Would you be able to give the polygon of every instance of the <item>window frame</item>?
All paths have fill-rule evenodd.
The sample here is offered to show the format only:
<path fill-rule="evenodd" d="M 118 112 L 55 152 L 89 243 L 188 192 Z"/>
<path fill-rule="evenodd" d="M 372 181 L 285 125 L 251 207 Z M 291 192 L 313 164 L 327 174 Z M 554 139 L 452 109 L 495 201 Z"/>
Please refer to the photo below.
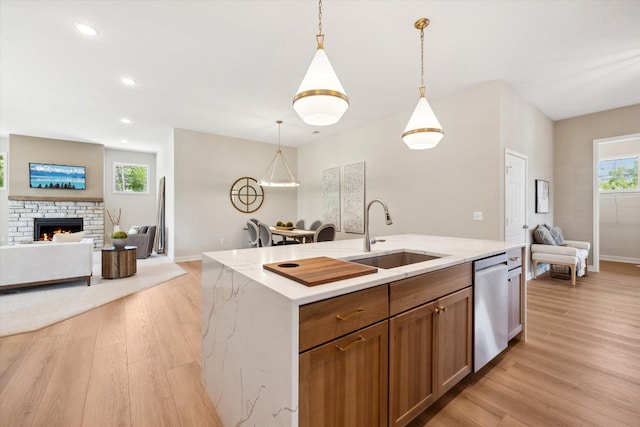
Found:
<path fill-rule="evenodd" d="M 638 163 L 638 167 L 636 171 L 637 179 L 637 183 L 636 188 L 618 189 L 604 189 L 600 188 L 600 178 L 598 172 L 598 191 L 602 194 L 623 193 L 640 192 L 640 153 L 634 153 L 630 154 L 618 155 L 612 156 L 600 157 L 598 160 L 598 170 L 599 172 L 601 162 L 616 160 L 635 159 Z"/>
<path fill-rule="evenodd" d="M 149 195 L 149 165 L 144 164 L 140 164 L 125 162 L 113 162 L 113 166 L 112 187 L 114 194 L 133 195 Z M 117 190 L 116 178 L 117 176 L 117 167 L 140 167 L 145 168 L 146 172 L 145 177 L 145 191 L 121 191 Z"/>

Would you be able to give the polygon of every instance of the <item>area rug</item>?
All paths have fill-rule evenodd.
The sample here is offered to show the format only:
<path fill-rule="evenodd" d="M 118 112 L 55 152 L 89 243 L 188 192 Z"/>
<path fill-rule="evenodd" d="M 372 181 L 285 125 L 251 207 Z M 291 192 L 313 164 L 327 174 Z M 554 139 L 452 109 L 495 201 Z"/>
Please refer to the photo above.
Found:
<path fill-rule="evenodd" d="M 137 259 L 137 273 L 131 277 L 119 279 L 102 279 L 101 274 L 101 253 L 97 252 L 94 256 L 93 276 L 91 280 L 91 286 L 87 286 L 85 280 L 29 288 L 13 289 L 0 292 L 0 337 L 39 329 L 69 318 L 123 297 L 157 285 L 186 273 L 185 271 L 166 256 L 153 255 L 146 259 Z"/>

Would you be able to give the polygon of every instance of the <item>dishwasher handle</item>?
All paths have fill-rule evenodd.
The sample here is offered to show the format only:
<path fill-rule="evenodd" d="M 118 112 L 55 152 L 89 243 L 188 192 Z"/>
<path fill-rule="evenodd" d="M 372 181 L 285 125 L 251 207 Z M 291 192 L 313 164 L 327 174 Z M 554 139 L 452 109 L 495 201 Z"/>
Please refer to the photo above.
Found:
<path fill-rule="evenodd" d="M 477 272 L 484 269 L 497 265 L 504 263 L 505 265 L 507 262 L 507 258 L 506 253 L 502 253 L 497 255 L 474 261 L 474 271 Z"/>

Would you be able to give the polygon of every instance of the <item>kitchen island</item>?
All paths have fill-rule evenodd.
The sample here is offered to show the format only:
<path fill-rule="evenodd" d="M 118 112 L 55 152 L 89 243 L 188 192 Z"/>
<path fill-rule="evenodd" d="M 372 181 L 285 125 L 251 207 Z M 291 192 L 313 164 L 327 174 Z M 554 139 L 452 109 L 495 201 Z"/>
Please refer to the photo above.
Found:
<path fill-rule="evenodd" d="M 353 354 L 369 347 L 375 352 L 365 355 L 379 357 L 380 381 L 366 385 L 379 401 L 380 412 L 374 415 L 376 425 L 387 425 L 387 325 L 394 309 L 389 312 L 388 296 L 389 284 L 396 284 L 396 289 L 402 291 L 405 282 L 409 290 L 415 278 L 450 271 L 469 282 L 449 290 L 470 293 L 471 263 L 476 260 L 516 250 L 519 254 L 523 245 L 506 242 L 419 235 L 396 235 L 383 237 L 386 241 L 374 244 L 371 254 L 362 251 L 362 239 L 204 253 L 202 268 L 202 381 L 224 425 L 296 426 L 309 424 L 307 420 L 300 420 L 300 396 L 317 385 L 302 381 L 315 377 L 301 374 L 301 362 L 306 367 L 310 362 L 309 352 L 329 348 L 335 351 L 346 351 L 356 343 L 368 341 Z M 407 250 L 434 255 L 440 258 L 389 269 L 379 269 L 376 273 L 309 287 L 264 269 L 263 264 L 324 256 L 347 261 L 400 250 Z M 345 341 L 325 342 L 323 325 L 319 323 L 304 323 L 301 319 L 306 308 L 320 309 L 322 304 L 341 308 L 345 298 L 361 299 L 363 308 L 371 298 L 380 307 L 367 311 L 359 306 L 356 314 L 345 310 L 344 324 L 355 322 L 367 330 L 375 328 L 377 339 L 367 339 L 366 333 L 346 335 L 351 329 L 334 338 Z M 524 287 L 519 287 L 521 330 L 526 326 L 524 319 L 525 308 Z M 405 301 L 416 296 L 405 295 L 405 300 L 399 299 L 397 314 L 408 310 Z M 372 327 L 367 321 L 368 315 L 376 322 Z M 399 425 L 404 423 L 391 420 L 389 424 Z M 438 299 L 435 310 L 444 299 Z M 353 425 L 364 424 L 360 419 Z M 470 310 L 467 297 L 465 306 Z"/>

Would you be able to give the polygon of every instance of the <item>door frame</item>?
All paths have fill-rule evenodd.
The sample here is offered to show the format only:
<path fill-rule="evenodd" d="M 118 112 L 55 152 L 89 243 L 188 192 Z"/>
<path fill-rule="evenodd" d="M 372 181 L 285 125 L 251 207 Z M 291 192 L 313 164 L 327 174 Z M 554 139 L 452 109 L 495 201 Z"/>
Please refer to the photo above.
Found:
<path fill-rule="evenodd" d="M 635 134 L 631 134 L 598 139 L 593 140 L 592 185 L 593 212 L 592 214 L 593 228 L 592 235 L 593 244 L 591 252 L 592 253 L 593 265 L 590 267 L 591 271 L 598 272 L 599 270 L 600 252 L 599 248 L 600 226 L 600 205 L 599 192 L 598 175 L 599 153 L 599 148 L 601 144 L 615 143 L 633 139 L 640 139 L 640 133 Z"/>
<path fill-rule="evenodd" d="M 525 222 L 528 226 L 529 218 L 529 185 L 528 156 L 519 152 L 506 148 L 505 149 L 504 153 L 503 176 L 504 191 L 503 194 L 503 210 L 504 208 L 503 217 L 503 240 L 506 241 L 507 231 L 507 225 L 506 221 L 507 215 L 507 202 L 506 198 L 507 194 L 507 160 L 509 156 L 517 157 L 525 161 L 525 185 L 523 186 L 525 194 L 524 193 L 525 207 Z M 530 235 L 527 231 L 525 234 L 525 258 L 523 261 L 523 267 L 528 281 L 531 277 L 531 273 L 529 271 L 529 253 Z"/>

